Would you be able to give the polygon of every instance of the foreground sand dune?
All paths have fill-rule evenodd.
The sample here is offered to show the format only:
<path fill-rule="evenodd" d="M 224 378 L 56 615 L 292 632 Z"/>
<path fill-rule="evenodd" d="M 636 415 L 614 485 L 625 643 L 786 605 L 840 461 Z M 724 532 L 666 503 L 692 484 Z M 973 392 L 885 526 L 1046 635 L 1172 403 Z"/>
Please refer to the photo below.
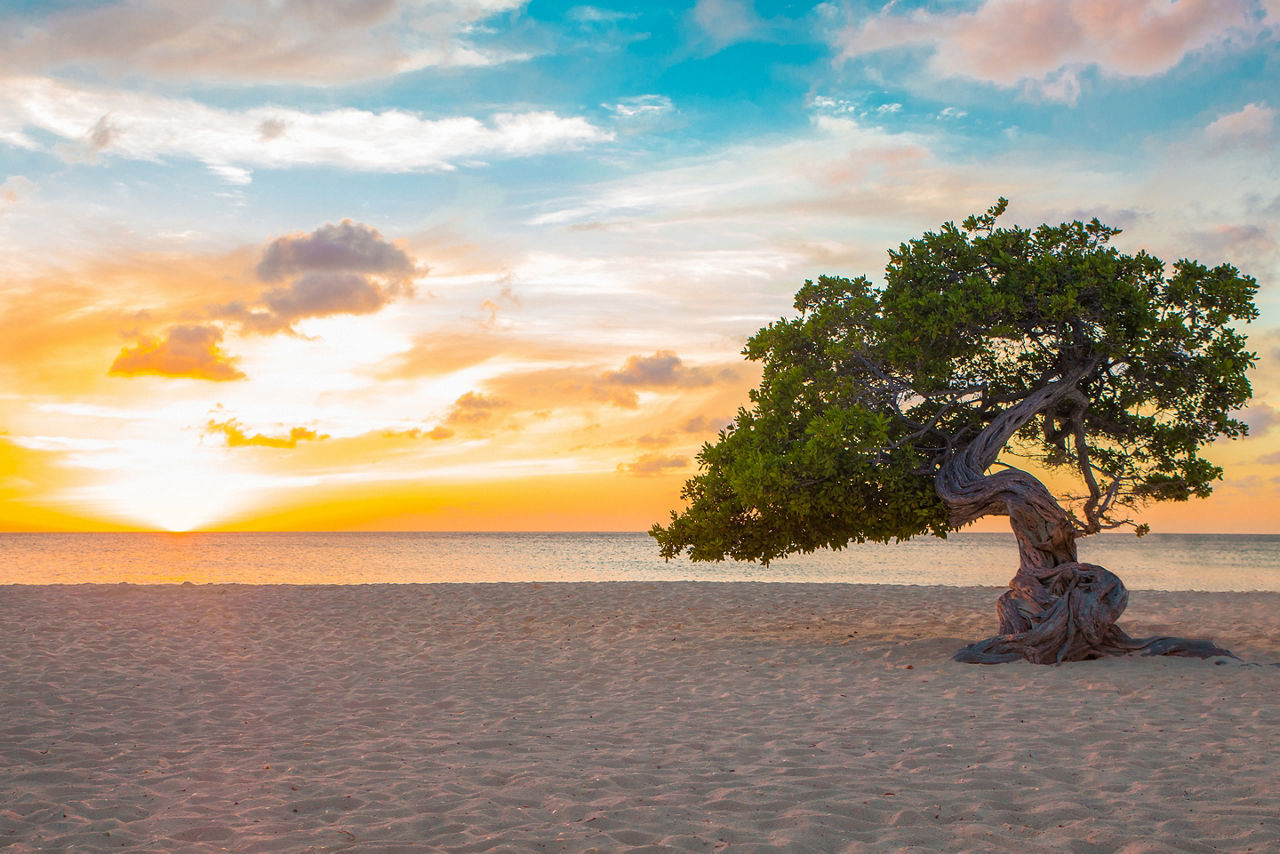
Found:
<path fill-rule="evenodd" d="M 1134 634 L 1175 633 L 1213 637 L 1247 662 L 1130 658 L 1047 667 L 959 665 L 948 660 L 956 647 L 992 632 L 995 589 L 739 583 L 603 583 L 322 587 L 186 586 L 0 587 L 0 847 L 12 850 L 277 851 L 960 850 L 1107 852 L 1279 850 L 1280 830 L 1280 594 L 1135 593 L 1124 625 Z"/>

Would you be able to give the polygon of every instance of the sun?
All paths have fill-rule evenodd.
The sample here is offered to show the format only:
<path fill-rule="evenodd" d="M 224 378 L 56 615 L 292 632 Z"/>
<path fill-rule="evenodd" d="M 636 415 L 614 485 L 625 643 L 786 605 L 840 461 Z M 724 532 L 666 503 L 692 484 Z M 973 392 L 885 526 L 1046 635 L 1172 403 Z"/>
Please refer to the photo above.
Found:
<path fill-rule="evenodd" d="M 176 533 L 208 529 L 244 510 L 256 502 L 262 488 L 261 477 L 225 467 L 219 467 L 206 460 L 189 459 L 146 470 L 119 472 L 96 484 L 78 491 L 78 503 L 87 502 L 101 513 L 149 529 Z"/>

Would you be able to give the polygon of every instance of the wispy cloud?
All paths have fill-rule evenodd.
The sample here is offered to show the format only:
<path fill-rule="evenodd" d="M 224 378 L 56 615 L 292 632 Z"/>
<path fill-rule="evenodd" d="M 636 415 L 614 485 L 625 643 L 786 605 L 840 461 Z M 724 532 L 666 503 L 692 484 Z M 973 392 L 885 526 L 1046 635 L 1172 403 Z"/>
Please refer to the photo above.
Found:
<path fill-rule="evenodd" d="M 717 49 L 751 37 L 758 32 L 762 25 L 750 0 L 697 0 L 690 14 L 695 24 Z"/>
<path fill-rule="evenodd" d="M 588 5 L 572 7 L 565 15 L 569 19 L 584 24 L 608 24 L 635 18 L 638 14 L 625 12 Z"/>
<path fill-rule="evenodd" d="M 673 102 L 667 96 L 650 94 L 619 99 L 617 102 L 603 104 L 604 107 L 622 119 L 628 119 L 652 117 L 671 112 L 674 107 Z"/>
<path fill-rule="evenodd" d="M 209 0 L 179 4 L 164 0 L 134 0 L 85 8 L 70 8 L 0 29 L 0 67 L 11 72 L 40 72 L 69 66 L 94 67 L 113 76 L 138 73 L 171 79 L 263 83 L 342 84 L 435 66 L 482 66 L 522 59 L 525 53 L 480 45 L 472 37 L 479 22 L 523 6 L 526 0 L 349 0 L 318 3 L 311 0 L 281 0 L 266 7 L 253 0 Z"/>
<path fill-rule="evenodd" d="M 29 138 L 28 131 L 39 130 L 62 139 L 56 148 L 64 158 L 85 160 L 112 157 L 150 161 L 172 158 L 197 160 L 235 184 L 247 183 L 252 168 L 284 169 L 301 166 L 325 166 L 367 172 L 445 171 L 494 159 L 574 151 L 612 139 L 612 134 L 582 118 L 541 111 L 496 114 L 486 120 L 470 117 L 430 119 L 402 110 L 373 111 L 347 108 L 319 112 L 264 106 L 240 110 L 214 108 L 189 99 L 171 98 L 139 91 L 87 88 L 45 78 L 27 77 L 0 79 L 0 138 Z"/>

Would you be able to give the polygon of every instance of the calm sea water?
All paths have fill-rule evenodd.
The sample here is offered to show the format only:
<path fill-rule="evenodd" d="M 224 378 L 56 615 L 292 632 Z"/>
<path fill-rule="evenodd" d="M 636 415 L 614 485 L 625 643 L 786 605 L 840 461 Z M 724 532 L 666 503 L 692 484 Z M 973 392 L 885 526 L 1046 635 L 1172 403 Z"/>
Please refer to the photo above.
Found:
<path fill-rule="evenodd" d="M 445 582 L 686 580 L 882 583 L 960 586 L 1006 585 L 1018 562 L 1012 534 L 962 533 L 943 541 L 928 537 L 891 545 L 867 544 L 776 561 L 767 567 L 748 563 L 694 564 L 688 561 L 662 562 L 652 539 L 643 533 L 279 533 L 0 534 L 0 584 L 157 583 L 347 584 Z M 1280 591 L 1280 535 L 1216 535 L 1154 534 L 1140 540 L 1131 536 L 1099 536 L 1080 541 L 1081 559 L 1108 566 L 1132 589 L 1240 591 Z"/>

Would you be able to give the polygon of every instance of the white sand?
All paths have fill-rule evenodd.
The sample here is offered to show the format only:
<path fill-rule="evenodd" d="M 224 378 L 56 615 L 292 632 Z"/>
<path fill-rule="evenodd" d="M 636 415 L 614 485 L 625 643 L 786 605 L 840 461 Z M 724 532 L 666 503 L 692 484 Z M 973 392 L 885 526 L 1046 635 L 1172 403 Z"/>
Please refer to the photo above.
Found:
<path fill-rule="evenodd" d="M 1132 657 L 1044 668 L 1024 663 L 986 667 L 951 663 L 954 648 L 993 632 L 995 590 L 836 585 L 611 583 L 338 587 L 167 586 L 0 587 L 0 848 L 12 850 L 272 851 L 847 850 L 1144 852 L 1280 850 L 1280 637 L 1280 594 L 1135 593 L 1124 625 L 1132 632 L 1212 636 L 1251 663 Z"/>

